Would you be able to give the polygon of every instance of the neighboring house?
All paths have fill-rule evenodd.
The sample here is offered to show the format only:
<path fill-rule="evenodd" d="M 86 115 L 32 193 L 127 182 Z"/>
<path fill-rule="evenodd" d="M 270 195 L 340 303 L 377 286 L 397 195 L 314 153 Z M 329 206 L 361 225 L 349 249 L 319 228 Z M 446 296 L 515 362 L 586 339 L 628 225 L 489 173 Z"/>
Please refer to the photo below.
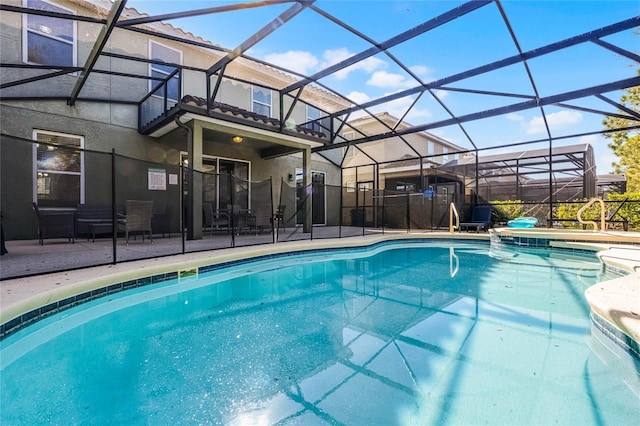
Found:
<path fill-rule="evenodd" d="M 379 210 L 381 190 L 385 190 L 384 195 L 393 198 L 395 193 L 421 193 L 427 190 L 446 196 L 462 192 L 464 180 L 453 174 L 437 170 L 439 166 L 458 156 L 465 149 L 427 132 L 418 132 L 401 136 L 392 136 L 363 144 L 364 149 L 357 145 L 346 148 L 342 166 L 342 177 L 345 188 L 343 195 L 343 223 L 347 223 L 372 225 L 382 223 Z M 384 111 L 373 116 L 362 117 L 348 121 L 343 137 L 349 140 L 355 140 L 369 136 L 402 131 L 412 126 L 408 123 L 401 120 Z M 396 199 L 386 199 L 392 206 Z"/>
<path fill-rule="evenodd" d="M 346 187 L 363 187 L 405 192 L 420 192 L 437 182 L 433 168 L 458 158 L 457 153 L 465 149 L 427 132 L 418 132 L 400 137 L 396 136 L 367 143 L 366 154 L 357 148 L 351 147 L 347 153 L 343 165 L 343 180 Z M 401 131 L 412 126 L 408 123 L 402 121 L 386 112 L 375 114 L 375 117 L 368 116 L 348 121 L 350 131 L 345 133 L 344 137 L 354 139 L 389 132 L 393 130 Z M 438 182 L 448 182 L 451 178 L 440 176 Z"/>
<path fill-rule="evenodd" d="M 532 202 L 543 200 L 549 202 L 549 170 L 548 166 L 551 162 L 554 168 L 552 188 L 553 200 L 562 202 L 588 198 L 596 196 L 596 164 L 593 149 L 590 144 L 579 144 L 552 148 L 550 156 L 548 148 L 489 155 L 479 155 L 476 161 L 475 155 L 468 155 L 443 165 L 441 169 L 458 175 L 465 179 L 467 188 L 475 185 L 476 167 L 478 172 L 478 195 L 486 201 L 503 200 L 518 200 Z"/>
<path fill-rule="evenodd" d="M 227 53 L 214 44 L 167 24 L 157 22 L 135 26 L 135 30 L 114 27 L 89 74 L 81 72 L 98 48 L 96 42 L 114 2 L 108 1 L 3 0 L 2 4 L 16 7 L 16 11 L 3 11 L 0 17 L 0 63 L 2 130 L 3 139 L 10 137 L 37 140 L 41 145 L 2 143 L 2 157 L 16 159 L 2 171 L 3 187 L 11 187 L 11 195 L 2 193 L 2 211 L 18 225 L 7 229 L 7 238 L 25 238 L 29 235 L 12 235 L 12 229 L 33 229 L 31 203 L 35 202 L 42 206 L 69 207 L 84 203 L 106 203 L 110 201 L 111 183 L 100 174 L 106 160 L 96 153 L 108 153 L 168 165 L 170 174 L 177 174 L 181 164 L 200 172 L 227 174 L 250 181 L 273 180 L 273 193 L 264 195 L 277 203 L 280 196 L 280 182 L 302 173 L 304 183 L 311 183 L 312 171 L 323 174 L 325 184 L 340 185 L 340 167 L 310 152 L 311 148 L 329 143 L 332 123 L 322 117 L 352 105 L 339 97 L 309 85 L 298 99 L 283 97 L 286 120 L 280 120 L 281 102 L 277 90 L 296 82 L 293 77 L 262 64 L 240 57 L 216 67 L 227 58 Z M 136 173 L 127 194 L 133 197 L 157 199 L 159 205 L 180 200 L 179 185 L 170 179 L 165 191 L 148 191 L 146 169 Z M 207 191 L 207 180 L 193 179 L 190 183 L 190 220 L 195 224 L 201 223 L 201 211 L 196 204 L 206 200 L 222 208 L 229 202 L 218 188 Z M 133 9 L 123 9 L 118 22 L 145 17 Z M 251 207 L 251 196 L 245 191 L 234 202 L 245 208 Z M 18 8 L 42 9 L 42 14 L 28 14 Z M 201 234 L 197 224 L 192 237 L 199 238 Z M 67 19 L 57 14 L 66 14 L 83 19 Z"/>

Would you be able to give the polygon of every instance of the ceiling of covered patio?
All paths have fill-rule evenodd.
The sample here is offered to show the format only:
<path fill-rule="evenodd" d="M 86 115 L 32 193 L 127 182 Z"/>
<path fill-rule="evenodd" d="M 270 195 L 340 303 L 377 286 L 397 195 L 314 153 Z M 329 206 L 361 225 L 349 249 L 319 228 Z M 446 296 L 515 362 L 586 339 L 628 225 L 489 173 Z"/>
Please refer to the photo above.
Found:
<path fill-rule="evenodd" d="M 203 69 L 208 76 L 233 77 L 234 63 L 248 60 L 287 75 L 282 84 L 271 87 L 277 94 L 294 100 L 304 92 L 324 93 L 346 107 L 330 110 L 318 100 L 317 109 L 343 124 L 331 133 L 324 144 L 315 146 L 312 151 L 342 167 L 348 149 L 356 149 L 377 164 L 375 147 L 382 141 L 398 148 L 386 153 L 384 162 L 428 157 L 406 140 L 411 134 L 428 132 L 461 148 L 459 153 L 518 146 L 517 150 L 546 149 L 589 142 L 600 152 L 607 147 L 602 122 L 606 116 L 621 116 L 635 124 L 625 130 L 640 128 L 640 115 L 619 103 L 626 89 L 639 85 L 636 29 L 640 23 L 637 5 L 623 1 L 598 2 L 458 1 L 288 1 L 284 0 L 237 2 L 184 1 L 174 2 L 100 0 L 109 12 L 102 20 L 74 15 L 72 19 L 95 23 L 96 35 L 88 60 L 78 67 L 79 82 L 71 91 L 55 96 L 71 105 L 77 101 L 140 103 L 140 96 L 112 100 L 108 94 L 83 94 L 84 82 L 107 74 L 124 78 L 144 78 L 119 75 L 119 63 L 141 60 L 124 45 L 120 56 L 103 52 L 113 33 L 130 31 L 148 34 L 217 52 L 220 58 Z M 62 68 L 22 65 L 26 78 L 1 82 L 0 95 L 7 99 L 21 99 L 16 87 L 47 78 L 55 88 L 57 79 L 71 70 Z M 374 134 L 349 126 L 350 120 L 371 117 L 382 125 Z M 3 4 L 0 11 L 41 14 L 46 12 Z M 594 3 L 609 3 L 608 13 L 594 13 Z M 397 119 L 396 125 L 377 119 L 384 111 Z M 283 123 L 288 119 L 286 107 L 276 117 Z"/>

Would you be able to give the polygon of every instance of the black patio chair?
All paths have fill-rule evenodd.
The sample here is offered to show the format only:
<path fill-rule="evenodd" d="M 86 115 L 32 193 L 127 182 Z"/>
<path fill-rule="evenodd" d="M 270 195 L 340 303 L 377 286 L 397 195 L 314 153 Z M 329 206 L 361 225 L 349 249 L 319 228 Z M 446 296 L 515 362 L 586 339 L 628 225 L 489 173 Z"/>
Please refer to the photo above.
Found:
<path fill-rule="evenodd" d="M 491 220 L 492 209 L 490 205 L 484 205 L 480 206 L 474 206 L 472 213 L 471 222 L 463 222 L 459 224 L 459 229 L 461 232 L 464 227 L 466 230 L 473 229 L 477 232 L 481 230 L 486 231 L 490 228 L 492 223 Z"/>
<path fill-rule="evenodd" d="M 57 210 L 53 209 L 49 211 L 42 211 L 35 202 L 31 204 L 37 218 L 38 226 L 38 237 L 40 246 L 44 244 L 44 239 L 61 238 L 67 238 L 71 243 L 75 242 L 75 212 L 72 210 Z"/>

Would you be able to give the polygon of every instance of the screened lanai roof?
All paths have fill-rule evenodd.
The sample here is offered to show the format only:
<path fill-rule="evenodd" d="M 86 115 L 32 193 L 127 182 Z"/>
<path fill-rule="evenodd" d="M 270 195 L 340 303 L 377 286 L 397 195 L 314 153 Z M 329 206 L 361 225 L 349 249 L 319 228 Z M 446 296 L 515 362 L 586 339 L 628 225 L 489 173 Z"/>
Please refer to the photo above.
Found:
<path fill-rule="evenodd" d="M 111 46 L 113 34 L 142 33 L 217 52 L 217 60 L 197 67 L 192 64 L 172 64 L 179 70 L 191 69 L 205 74 L 210 80 L 209 94 L 190 94 L 215 99 L 216 80 L 237 78 L 233 69 L 239 62 L 275 72 L 281 78 L 270 80 L 268 87 L 288 102 L 275 115 L 271 131 L 287 133 L 306 123 L 290 123 L 292 105 L 304 100 L 322 112 L 314 128 L 320 134 L 303 135 L 318 138 L 312 151 L 341 166 L 348 146 L 356 146 L 366 154 L 381 142 L 398 145 L 399 160 L 413 154 L 417 159 L 428 155 L 410 146 L 405 138 L 414 133 L 429 132 L 465 150 L 528 144 L 530 149 L 590 142 L 604 150 L 602 118 L 615 115 L 628 121 L 624 129 L 637 130 L 640 126 L 640 115 L 619 102 L 626 89 L 640 85 L 637 27 L 640 23 L 637 3 L 632 1 L 353 1 L 182 1 L 178 2 L 152 1 L 68 0 L 60 3 L 90 5 L 87 16 L 48 10 L 44 1 L 3 1 L 0 8 L 6 18 L 7 14 L 56 17 L 85 22 L 93 27 L 90 52 L 74 67 L 2 62 L 2 69 L 20 72 L 3 72 L 0 95 L 5 102 L 45 98 L 22 95 L 21 88 L 37 81 L 47 80 L 60 91 L 48 97 L 72 105 L 78 102 L 113 102 L 139 104 L 145 98 L 132 90 L 130 97 L 111 98 L 110 93 L 88 92 L 86 82 L 108 76 L 121 82 L 150 77 L 125 71 L 129 62 L 150 62 L 137 46 Z M 349 122 L 367 115 L 374 118 L 384 111 L 398 118 L 402 126 L 385 124 L 377 134 L 363 134 Z M 70 88 L 56 82 L 73 71 L 79 72 L 77 82 Z"/>
<path fill-rule="evenodd" d="M 595 175 L 594 161 L 592 149 L 589 144 L 556 146 L 549 155 L 549 149 L 538 149 L 504 153 L 486 156 L 481 156 L 476 160 L 475 155 L 467 155 L 442 165 L 442 169 L 448 169 L 467 177 L 475 177 L 475 168 L 477 163 L 479 176 L 513 176 L 519 179 L 530 179 L 539 177 L 535 175 L 549 174 L 549 164 L 554 163 L 555 175 L 576 175 L 581 176 L 585 174 Z"/>

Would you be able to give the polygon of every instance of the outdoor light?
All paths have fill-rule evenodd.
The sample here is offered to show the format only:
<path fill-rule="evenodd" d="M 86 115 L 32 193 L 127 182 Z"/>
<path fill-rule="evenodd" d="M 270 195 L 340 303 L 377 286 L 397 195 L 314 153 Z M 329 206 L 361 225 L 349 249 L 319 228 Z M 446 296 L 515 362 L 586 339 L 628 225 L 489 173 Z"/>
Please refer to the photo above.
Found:
<path fill-rule="evenodd" d="M 243 137 L 241 136 L 234 136 L 232 139 L 233 142 L 236 143 L 241 143 L 243 141 Z"/>

